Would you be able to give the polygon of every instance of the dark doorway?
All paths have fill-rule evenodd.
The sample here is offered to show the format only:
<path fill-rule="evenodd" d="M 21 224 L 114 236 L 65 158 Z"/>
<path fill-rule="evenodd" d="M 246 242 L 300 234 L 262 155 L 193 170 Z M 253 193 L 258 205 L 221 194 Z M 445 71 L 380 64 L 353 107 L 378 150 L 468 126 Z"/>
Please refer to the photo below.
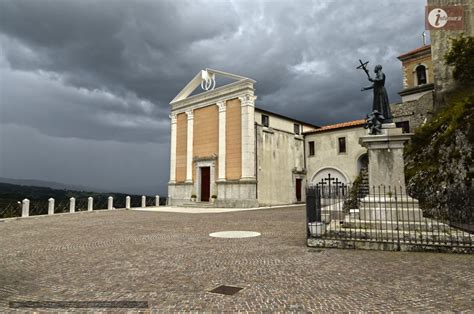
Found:
<path fill-rule="evenodd" d="M 210 198 L 210 167 L 201 167 L 201 201 L 204 202 L 208 202 Z"/>
<path fill-rule="evenodd" d="M 301 193 L 302 179 L 296 179 L 296 198 L 299 203 L 301 200 Z"/>

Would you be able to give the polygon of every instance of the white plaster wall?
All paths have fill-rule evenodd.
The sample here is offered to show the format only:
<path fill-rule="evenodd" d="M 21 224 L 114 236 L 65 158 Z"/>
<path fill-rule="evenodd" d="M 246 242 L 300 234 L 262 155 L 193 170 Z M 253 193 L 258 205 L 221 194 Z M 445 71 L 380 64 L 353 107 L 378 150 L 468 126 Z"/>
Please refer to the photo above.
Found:
<path fill-rule="evenodd" d="M 367 135 L 367 130 L 362 127 L 349 128 L 305 135 L 306 154 L 307 178 L 309 184 L 319 170 L 328 167 L 334 168 L 340 171 L 349 179 L 348 183 L 352 183 L 358 175 L 358 170 L 357 161 L 360 156 L 368 151 L 359 144 L 359 137 Z M 338 150 L 338 138 L 346 136 L 346 153 L 339 154 Z M 315 141 L 315 156 L 309 156 L 308 142 Z"/>
<path fill-rule="evenodd" d="M 304 167 L 304 142 L 302 138 L 292 133 L 284 132 L 273 129 L 272 133 L 264 131 L 269 129 L 257 124 L 257 172 L 258 188 L 257 194 L 259 205 L 291 204 L 296 202 L 295 182 L 296 177 L 302 178 L 302 199 L 304 202 L 305 194 L 305 177 L 303 173 L 295 174 L 293 170 L 302 171 Z M 287 123 L 293 128 L 292 122 Z"/>
<path fill-rule="evenodd" d="M 269 127 L 271 128 L 280 130 L 285 131 L 290 133 L 294 133 L 294 124 L 297 123 L 301 125 L 302 125 L 301 123 L 291 120 L 291 118 L 285 119 L 273 115 L 269 113 L 265 113 L 261 112 L 257 109 L 255 109 L 255 122 L 260 125 L 261 125 L 262 117 L 261 119 L 262 114 L 265 115 L 269 116 Z M 302 132 L 305 132 L 310 131 L 315 129 L 314 127 L 307 125 L 303 125 L 303 128 Z"/>

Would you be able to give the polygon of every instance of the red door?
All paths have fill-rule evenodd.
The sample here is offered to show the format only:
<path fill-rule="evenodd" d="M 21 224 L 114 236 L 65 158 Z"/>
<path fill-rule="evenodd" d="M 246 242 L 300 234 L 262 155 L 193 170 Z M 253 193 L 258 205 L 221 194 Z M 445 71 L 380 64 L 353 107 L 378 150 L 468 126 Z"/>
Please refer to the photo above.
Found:
<path fill-rule="evenodd" d="M 298 202 L 301 201 L 301 191 L 302 179 L 296 179 L 296 198 Z"/>
<path fill-rule="evenodd" d="M 201 167 L 201 201 L 206 202 L 208 202 L 210 198 L 210 167 Z"/>

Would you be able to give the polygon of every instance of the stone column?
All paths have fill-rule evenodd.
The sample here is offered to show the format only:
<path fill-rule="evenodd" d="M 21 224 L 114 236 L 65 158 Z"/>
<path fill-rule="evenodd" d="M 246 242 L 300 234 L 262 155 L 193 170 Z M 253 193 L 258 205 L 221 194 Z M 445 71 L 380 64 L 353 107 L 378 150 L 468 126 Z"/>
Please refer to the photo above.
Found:
<path fill-rule="evenodd" d="M 175 113 L 171 113 L 169 117 L 170 117 L 171 121 L 171 131 L 170 162 L 170 183 L 175 183 L 176 181 L 176 139 L 177 131 L 176 133 L 177 125 L 177 120 L 176 115 Z"/>
<path fill-rule="evenodd" d="M 226 101 L 218 101 L 217 104 L 219 111 L 219 139 L 218 164 L 218 181 L 226 181 Z"/>
<path fill-rule="evenodd" d="M 22 202 L 22 216 L 20 217 L 27 217 L 29 216 L 29 212 L 30 202 L 29 200 L 25 198 Z"/>
<path fill-rule="evenodd" d="M 72 197 L 70 199 L 69 209 L 70 213 L 74 213 L 75 211 L 75 199 L 76 198 Z"/>
<path fill-rule="evenodd" d="M 186 170 L 186 182 L 191 183 L 192 183 L 192 175 L 193 171 L 192 167 L 193 155 L 193 112 L 192 110 L 188 110 L 187 112 L 186 110 L 187 118 L 187 139 Z"/>
<path fill-rule="evenodd" d="M 255 132 L 254 134 L 255 126 L 255 113 L 254 115 L 256 97 L 248 93 L 247 95 L 239 97 L 241 102 L 242 132 L 242 150 L 242 171 L 241 180 L 248 180 L 252 181 L 255 180 Z"/>
<path fill-rule="evenodd" d="M 53 215 L 54 213 L 55 202 L 54 198 L 50 198 L 49 200 L 48 198 L 48 215 Z"/>
<path fill-rule="evenodd" d="M 146 207 L 146 196 L 142 196 L 141 199 L 141 206 L 142 208 Z"/>
<path fill-rule="evenodd" d="M 87 206 L 88 209 L 86 210 L 91 211 L 93 210 L 93 197 L 88 197 L 88 208 Z"/>
<path fill-rule="evenodd" d="M 126 196 L 126 200 L 125 207 L 126 209 L 130 209 L 131 208 L 130 205 L 131 201 L 131 197 L 130 196 Z"/>
<path fill-rule="evenodd" d="M 160 206 L 160 197 L 161 196 L 157 195 L 155 197 L 155 206 L 158 207 Z"/>
<path fill-rule="evenodd" d="M 113 209 L 113 197 L 111 196 L 108 197 L 108 202 L 107 209 L 109 210 Z"/>

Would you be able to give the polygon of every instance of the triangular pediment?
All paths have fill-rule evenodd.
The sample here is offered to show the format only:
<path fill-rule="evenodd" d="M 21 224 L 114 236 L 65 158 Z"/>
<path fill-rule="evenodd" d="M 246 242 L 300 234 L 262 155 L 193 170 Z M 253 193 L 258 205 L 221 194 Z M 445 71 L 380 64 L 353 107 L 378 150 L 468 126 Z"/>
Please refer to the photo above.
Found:
<path fill-rule="evenodd" d="M 172 103 L 178 102 L 187 98 L 195 91 L 200 88 L 205 92 L 213 90 L 216 86 L 216 76 L 220 76 L 224 77 L 228 79 L 233 83 L 241 81 L 250 81 L 255 84 L 255 81 L 251 79 L 241 76 L 225 72 L 207 68 L 204 70 L 200 70 L 197 74 L 177 95 L 171 102 Z M 226 84 L 225 86 L 230 84 Z"/>

